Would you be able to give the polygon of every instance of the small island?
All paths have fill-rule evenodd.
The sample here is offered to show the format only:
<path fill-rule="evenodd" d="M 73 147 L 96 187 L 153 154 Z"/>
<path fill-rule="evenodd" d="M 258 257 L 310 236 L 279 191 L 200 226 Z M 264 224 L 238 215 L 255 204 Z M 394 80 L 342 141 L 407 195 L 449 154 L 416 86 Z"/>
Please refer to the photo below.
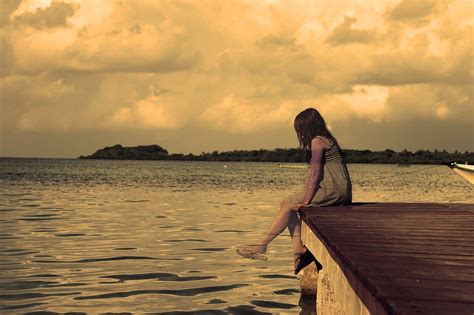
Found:
<path fill-rule="evenodd" d="M 167 150 L 156 144 L 127 147 L 117 144 L 112 146 L 100 149 L 91 155 L 85 156 L 80 155 L 79 159 L 109 159 L 132 160 L 167 160 L 202 161 L 231 161 L 254 162 L 283 162 L 297 163 L 305 161 L 305 155 L 300 149 L 294 148 L 279 148 L 272 150 L 261 149 L 259 150 L 237 150 L 220 152 L 216 151 L 210 152 L 203 152 L 198 155 L 190 154 L 169 154 Z M 474 164 L 474 153 L 467 151 L 463 153 L 456 151 L 456 152 L 420 150 L 413 152 L 406 150 L 399 152 L 388 149 L 382 151 L 360 150 L 345 149 L 343 151 L 348 163 L 361 163 L 394 164 L 406 165 L 415 164 L 445 164 L 451 161 L 466 162 L 470 164 Z"/>
<path fill-rule="evenodd" d="M 87 156 L 80 156 L 79 159 L 113 159 L 136 160 L 160 160 L 165 159 L 168 155 L 168 151 L 160 146 L 158 145 L 142 145 L 131 147 L 123 147 L 120 143 L 112 146 L 97 150 L 96 152 L 91 155 Z"/>

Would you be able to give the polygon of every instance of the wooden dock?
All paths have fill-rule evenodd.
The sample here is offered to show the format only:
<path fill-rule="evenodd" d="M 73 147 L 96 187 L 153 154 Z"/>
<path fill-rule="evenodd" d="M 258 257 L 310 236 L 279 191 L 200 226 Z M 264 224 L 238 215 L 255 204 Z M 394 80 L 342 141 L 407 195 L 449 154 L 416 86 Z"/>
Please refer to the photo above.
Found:
<path fill-rule="evenodd" d="M 318 274 L 317 286 L 317 314 L 463 314 L 474 315 L 474 204 L 393 203 L 367 203 L 341 207 L 304 208 L 300 210 L 302 221 L 302 241 L 324 267 Z"/>

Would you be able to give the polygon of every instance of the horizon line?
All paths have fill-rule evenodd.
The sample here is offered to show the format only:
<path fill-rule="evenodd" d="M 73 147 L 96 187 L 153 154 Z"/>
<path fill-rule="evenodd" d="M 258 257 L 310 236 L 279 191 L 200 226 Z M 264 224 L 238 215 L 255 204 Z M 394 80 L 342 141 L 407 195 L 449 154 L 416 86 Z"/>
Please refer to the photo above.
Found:
<path fill-rule="evenodd" d="M 383 152 L 387 150 L 393 151 L 397 153 L 405 151 L 411 152 L 424 151 L 428 151 L 434 153 L 436 151 L 439 153 L 447 152 L 445 153 L 453 153 L 453 154 L 457 152 L 463 154 L 470 153 L 474 153 L 474 152 L 467 149 L 462 151 L 457 149 L 453 150 L 454 151 L 449 151 L 445 149 L 432 149 L 434 150 L 426 149 L 420 149 L 414 150 L 404 149 L 399 151 L 388 148 L 382 150 L 360 149 L 354 149 L 342 148 L 342 150 L 366 151 L 377 152 Z M 262 149 L 239 149 L 225 150 L 221 151 L 217 150 L 207 151 L 208 152 L 203 151 L 197 154 L 191 152 L 187 153 L 168 153 L 168 155 L 179 154 L 188 155 L 192 154 L 197 157 L 203 153 L 211 153 L 215 151 L 220 153 L 224 152 L 241 151 L 251 151 L 266 150 L 270 151 L 280 149 L 300 149 L 298 148 L 282 148 L 266 149 L 260 148 Z M 80 159 L 80 156 L 88 156 L 86 155 L 80 155 L 76 157 L 50 157 L 44 156 L 46 157 L 36 156 L 0 156 L 0 159 Z M 136 145 L 139 146 L 148 146 L 146 145 Z"/>

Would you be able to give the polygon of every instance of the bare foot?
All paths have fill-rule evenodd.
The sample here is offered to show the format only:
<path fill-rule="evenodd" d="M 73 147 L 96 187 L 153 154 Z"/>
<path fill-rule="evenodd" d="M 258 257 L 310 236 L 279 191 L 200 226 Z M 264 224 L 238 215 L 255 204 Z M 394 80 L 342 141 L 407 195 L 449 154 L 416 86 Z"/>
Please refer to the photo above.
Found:
<path fill-rule="evenodd" d="M 267 249 L 267 245 L 263 244 L 257 244 L 253 245 L 249 245 L 245 246 L 244 247 L 253 252 L 258 253 L 265 253 Z"/>
<path fill-rule="evenodd" d="M 267 256 L 263 255 L 266 251 L 267 247 L 267 245 L 263 244 L 254 244 L 256 245 L 252 245 L 242 246 L 238 248 L 237 247 L 236 253 L 243 257 L 251 259 L 264 260 L 268 260 Z"/>

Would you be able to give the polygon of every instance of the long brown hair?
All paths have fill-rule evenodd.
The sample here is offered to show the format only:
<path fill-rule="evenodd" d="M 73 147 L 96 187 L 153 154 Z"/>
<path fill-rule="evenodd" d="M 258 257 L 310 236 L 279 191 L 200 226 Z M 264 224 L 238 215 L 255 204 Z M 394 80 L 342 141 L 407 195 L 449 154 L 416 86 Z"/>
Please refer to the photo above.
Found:
<path fill-rule="evenodd" d="M 339 144 L 335 138 L 328 129 L 325 120 L 317 110 L 313 108 L 307 108 L 298 114 L 295 118 L 294 123 L 294 127 L 300 144 L 300 148 L 306 152 L 306 158 L 308 162 L 311 158 L 311 140 L 317 136 L 322 136 L 327 138 L 333 141 L 339 149 Z"/>

